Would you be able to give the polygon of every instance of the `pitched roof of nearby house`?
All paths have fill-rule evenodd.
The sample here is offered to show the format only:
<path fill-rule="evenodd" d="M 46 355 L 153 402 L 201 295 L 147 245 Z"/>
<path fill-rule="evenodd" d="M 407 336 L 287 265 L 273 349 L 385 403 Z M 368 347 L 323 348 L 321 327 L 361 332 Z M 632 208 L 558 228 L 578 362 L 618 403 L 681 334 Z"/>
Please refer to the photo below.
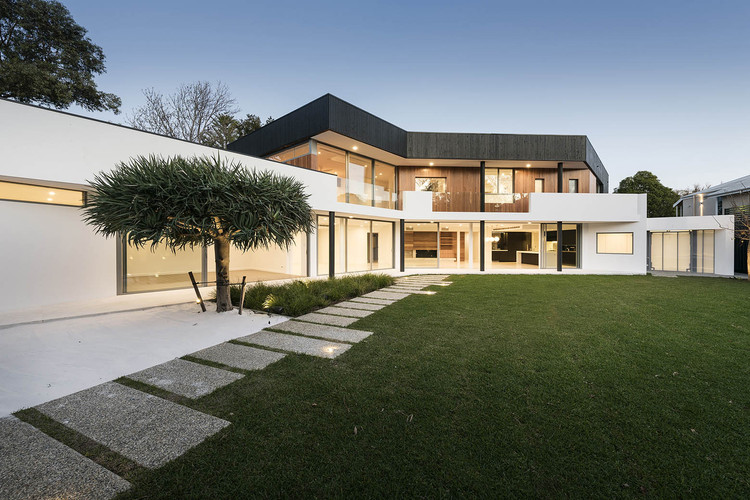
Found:
<path fill-rule="evenodd" d="M 705 197 L 723 195 L 728 195 L 743 192 L 750 191 L 750 175 L 748 175 L 714 186 L 682 196 L 673 206 L 676 206 L 686 199 L 701 194 Z"/>

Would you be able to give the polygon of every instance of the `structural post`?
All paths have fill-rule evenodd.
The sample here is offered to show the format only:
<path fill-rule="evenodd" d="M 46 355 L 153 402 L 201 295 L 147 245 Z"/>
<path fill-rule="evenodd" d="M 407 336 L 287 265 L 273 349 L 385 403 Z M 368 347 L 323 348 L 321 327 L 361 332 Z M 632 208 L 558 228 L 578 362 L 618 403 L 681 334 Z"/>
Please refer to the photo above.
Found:
<path fill-rule="evenodd" d="M 485 161 L 480 161 L 480 212 L 485 212 L 485 171 L 486 173 Z"/>
<path fill-rule="evenodd" d="M 563 193 L 563 162 L 558 162 L 557 167 L 558 167 L 557 176 L 557 192 L 559 193 Z"/>
<path fill-rule="evenodd" d="M 399 255 L 399 259 L 400 272 L 405 272 L 405 265 L 404 258 L 405 254 L 404 247 L 405 219 L 400 219 L 400 235 L 399 240 L 400 244 Z"/>
<path fill-rule="evenodd" d="M 562 242 L 562 222 L 558 220 L 557 225 L 557 271 L 560 272 L 562 271 L 562 259 L 563 255 L 562 250 L 563 247 Z"/>
<path fill-rule="evenodd" d="M 480 223 L 480 272 L 485 272 L 485 222 L 483 219 Z"/>
<path fill-rule="evenodd" d="M 329 215 L 329 277 L 334 277 L 335 273 L 335 212 L 330 210 Z"/>

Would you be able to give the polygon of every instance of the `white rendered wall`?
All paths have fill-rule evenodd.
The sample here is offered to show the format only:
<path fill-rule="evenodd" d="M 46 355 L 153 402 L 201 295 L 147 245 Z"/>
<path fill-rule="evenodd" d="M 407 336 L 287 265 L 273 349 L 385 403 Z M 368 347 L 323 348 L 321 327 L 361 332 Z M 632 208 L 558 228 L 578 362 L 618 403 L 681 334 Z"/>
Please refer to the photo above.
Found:
<path fill-rule="evenodd" d="M 0 311 L 22 309 L 64 302 L 72 302 L 116 295 L 116 243 L 114 239 L 105 240 L 81 222 L 79 208 L 17 202 L 0 201 L 0 233 L 2 237 L 2 289 L 0 304 Z"/>
<path fill-rule="evenodd" d="M 588 272 L 597 273 L 646 274 L 647 242 L 646 225 L 645 221 L 633 223 L 590 223 L 582 225 L 581 246 L 581 268 Z M 607 254 L 597 253 L 597 233 L 612 233 L 619 232 L 633 233 L 633 254 Z"/>
<path fill-rule="evenodd" d="M 268 170 L 295 177 L 307 185 L 311 205 L 320 210 L 333 210 L 336 205 L 336 176 L 204 146 L 41 108 L 0 100 L 0 149 L 2 156 L 0 167 L 0 176 L 37 180 L 54 181 L 85 185 L 100 171 L 110 170 L 117 164 L 137 155 L 220 155 L 228 159 L 238 161 L 249 168 Z"/>

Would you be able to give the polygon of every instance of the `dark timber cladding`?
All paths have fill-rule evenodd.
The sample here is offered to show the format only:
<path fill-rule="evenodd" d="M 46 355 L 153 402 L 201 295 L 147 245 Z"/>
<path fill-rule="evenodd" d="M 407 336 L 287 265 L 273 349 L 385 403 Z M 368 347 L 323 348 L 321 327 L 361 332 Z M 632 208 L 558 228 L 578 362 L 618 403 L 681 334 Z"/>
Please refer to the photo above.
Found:
<path fill-rule="evenodd" d="M 407 159 L 496 160 L 531 161 L 584 162 L 608 191 L 608 174 L 587 136 L 491 134 L 409 132 L 329 94 L 315 100 L 228 145 L 229 150 L 262 157 L 309 139 L 323 132 L 330 131 Z"/>

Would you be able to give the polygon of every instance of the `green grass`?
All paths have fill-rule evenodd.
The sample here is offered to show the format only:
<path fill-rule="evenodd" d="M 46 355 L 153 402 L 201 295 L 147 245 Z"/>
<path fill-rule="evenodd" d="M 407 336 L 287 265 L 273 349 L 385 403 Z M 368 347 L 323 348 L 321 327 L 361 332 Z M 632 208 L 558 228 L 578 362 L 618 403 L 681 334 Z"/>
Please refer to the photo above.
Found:
<path fill-rule="evenodd" d="M 336 277 L 323 280 L 296 280 L 288 283 L 275 285 L 260 283 L 247 287 L 244 302 L 244 307 L 256 310 L 264 310 L 279 314 L 296 317 L 337 302 L 353 298 L 390 285 L 394 283 L 394 278 L 388 275 L 368 273 L 360 275 L 343 277 Z M 233 305 L 238 305 L 240 301 L 240 286 L 232 286 L 230 292 Z"/>
<path fill-rule="evenodd" d="M 231 421 L 232 425 L 170 464 L 139 476 L 123 498 L 353 497 L 648 497 L 748 498 L 750 489 L 750 283 L 726 279 L 580 276 L 453 276 L 454 285 L 437 289 L 437 295 L 412 295 L 352 325 L 376 333 L 334 361 L 293 355 L 193 403 L 193 407 Z"/>

